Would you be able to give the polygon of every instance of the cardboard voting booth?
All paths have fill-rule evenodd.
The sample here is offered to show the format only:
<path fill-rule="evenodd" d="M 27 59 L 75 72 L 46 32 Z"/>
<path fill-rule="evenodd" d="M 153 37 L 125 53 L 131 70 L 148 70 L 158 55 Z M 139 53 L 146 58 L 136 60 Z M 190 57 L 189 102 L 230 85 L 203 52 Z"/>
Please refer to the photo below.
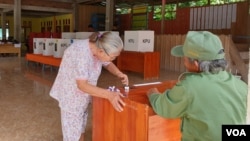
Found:
<path fill-rule="evenodd" d="M 33 41 L 33 53 L 36 54 L 43 54 L 43 46 L 45 43 L 45 38 L 34 38 Z"/>
<path fill-rule="evenodd" d="M 125 31 L 124 38 L 124 50 L 126 51 L 130 51 L 147 52 L 153 52 L 154 50 L 154 31 L 143 31 L 139 30 L 141 31 Z"/>
<path fill-rule="evenodd" d="M 74 32 L 62 32 L 61 37 L 63 39 L 75 39 L 76 37 L 76 33 Z"/>
<path fill-rule="evenodd" d="M 102 34 L 106 32 L 111 32 L 119 36 L 119 32 L 117 31 L 98 31 Z"/>
<path fill-rule="evenodd" d="M 54 52 L 54 50 L 55 44 L 57 39 L 53 38 L 45 38 L 45 43 L 43 45 L 43 55 L 46 56 L 53 56 Z"/>
<path fill-rule="evenodd" d="M 73 44 L 73 39 L 56 39 L 55 45 L 54 48 L 53 56 L 56 58 L 62 58 L 64 52 L 66 48 L 70 46 L 71 44 L 72 42 Z"/>
<path fill-rule="evenodd" d="M 87 39 L 90 38 L 88 37 L 94 33 L 92 32 L 76 32 L 76 36 L 75 39 Z"/>

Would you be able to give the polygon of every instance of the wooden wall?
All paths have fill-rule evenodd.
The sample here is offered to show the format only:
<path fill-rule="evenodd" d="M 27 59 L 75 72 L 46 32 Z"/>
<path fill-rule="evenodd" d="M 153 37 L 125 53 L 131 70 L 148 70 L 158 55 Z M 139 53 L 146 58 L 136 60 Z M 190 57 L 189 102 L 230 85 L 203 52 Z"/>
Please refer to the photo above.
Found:
<path fill-rule="evenodd" d="M 162 35 L 156 35 L 155 38 L 155 46 L 154 50 L 160 52 L 160 68 L 163 69 L 173 71 L 181 72 L 185 71 L 185 69 L 182 58 L 172 56 L 170 52 L 173 47 L 179 45 L 183 45 L 186 37 L 186 34 L 166 34 Z M 231 59 L 229 55 L 229 50 L 231 37 L 228 35 L 218 35 L 221 40 L 224 47 L 225 48 L 226 58 L 230 63 L 231 61 Z"/>
<path fill-rule="evenodd" d="M 246 44 L 250 47 L 250 20 L 249 5 L 244 2 L 245 3 L 239 3 L 237 6 L 237 15 L 236 22 L 232 24 L 231 32 L 233 40 L 235 43 Z"/>
<path fill-rule="evenodd" d="M 233 35 L 248 35 L 246 34 L 250 35 L 250 34 L 246 32 L 249 31 L 246 29 L 250 27 L 249 24 L 248 18 L 249 16 L 249 4 L 248 6 L 247 2 L 241 2 L 243 3 L 238 3 L 237 6 L 237 12 L 236 21 L 237 22 L 233 23 L 232 31 Z"/>
<path fill-rule="evenodd" d="M 132 15 L 128 14 L 122 14 L 124 15 L 120 15 L 120 20 L 121 20 L 120 24 L 121 22 L 120 29 L 120 34 L 123 35 L 124 35 L 124 31 L 126 30 L 130 30 L 131 29 Z"/>
<path fill-rule="evenodd" d="M 186 37 L 186 34 L 164 34 L 159 35 L 155 35 L 155 46 L 154 50 L 158 52 L 160 52 L 160 68 L 166 70 L 180 72 L 184 72 L 185 70 L 183 58 L 179 57 L 175 57 L 171 55 L 171 49 L 175 46 L 179 45 L 183 45 Z M 223 45 L 225 52 L 226 56 L 225 57 L 228 62 L 228 70 L 232 72 L 236 72 L 236 70 L 240 73 L 245 81 L 247 80 L 247 71 L 248 73 L 246 66 L 240 56 L 238 51 L 237 51 L 236 47 L 231 38 L 231 35 L 226 35 L 220 34 L 222 35 L 218 35 Z"/>
<path fill-rule="evenodd" d="M 189 29 L 189 14 L 190 8 L 181 8 L 183 9 L 178 9 L 176 15 L 176 19 L 174 20 L 165 20 L 164 23 L 164 34 L 186 34 Z M 161 34 L 161 21 L 155 21 L 153 18 L 153 12 L 149 13 L 149 24 L 148 26 L 150 30 L 154 30 L 156 34 Z"/>
<path fill-rule="evenodd" d="M 79 8 L 79 25 L 78 29 L 79 33 L 81 31 L 87 31 L 88 26 L 91 22 L 91 15 L 95 13 L 101 13 L 105 14 L 106 10 L 105 12 L 105 7 L 99 6 L 94 6 L 84 5 L 80 5 Z"/>
<path fill-rule="evenodd" d="M 249 6 L 247 1 L 241 2 L 234 4 L 219 5 L 203 7 L 182 8 L 178 8 L 176 12 L 176 19 L 172 20 L 168 20 L 164 21 L 164 30 L 163 34 L 184 34 L 188 32 L 186 31 L 193 30 L 207 30 L 212 32 L 216 34 L 226 34 L 241 35 L 245 35 L 249 34 L 246 29 L 249 28 L 249 23 L 247 19 L 249 15 L 248 12 Z M 156 34 L 161 34 L 161 21 L 157 21 L 153 20 L 153 12 L 149 13 L 148 29 L 154 30 Z M 121 30 L 129 30 L 130 25 L 127 25 L 131 23 L 131 18 L 130 14 L 126 15 L 121 16 L 122 21 Z M 192 11 L 196 11 L 197 14 L 191 15 Z M 212 26 L 204 25 L 209 22 Z M 233 17 L 236 17 L 235 22 Z M 191 22 L 194 25 L 190 25 Z M 235 9 L 237 11 L 232 11 Z M 234 12 L 236 15 L 234 16 Z M 231 10 L 232 12 L 228 11 Z"/>
<path fill-rule="evenodd" d="M 170 52 L 173 47 L 178 45 L 182 45 L 183 44 L 186 37 L 186 35 L 184 34 L 166 34 L 164 35 L 156 35 L 155 38 L 155 46 L 154 50 L 160 52 L 160 68 L 166 70 L 181 72 L 185 71 L 184 63 L 183 62 L 182 58 L 180 58 L 172 56 Z"/>

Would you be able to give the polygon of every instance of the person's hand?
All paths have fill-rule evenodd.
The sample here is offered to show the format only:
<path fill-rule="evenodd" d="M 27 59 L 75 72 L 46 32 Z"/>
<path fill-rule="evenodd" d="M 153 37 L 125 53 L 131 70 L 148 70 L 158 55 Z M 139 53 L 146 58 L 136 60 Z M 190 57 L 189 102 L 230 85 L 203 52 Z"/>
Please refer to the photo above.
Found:
<path fill-rule="evenodd" d="M 124 97 L 123 94 L 122 94 L 119 92 L 112 92 L 110 91 L 108 98 L 109 101 L 112 105 L 116 111 L 121 112 L 123 111 L 123 107 L 125 106 L 125 102 L 123 101 L 121 97 Z"/>
<path fill-rule="evenodd" d="M 121 72 L 118 76 L 119 79 L 121 79 L 122 84 L 127 85 L 129 84 L 128 76 L 126 74 L 122 73 Z"/>
<path fill-rule="evenodd" d="M 147 94 L 148 98 L 151 94 L 155 93 L 159 93 L 158 89 L 156 88 L 152 88 L 147 91 Z"/>

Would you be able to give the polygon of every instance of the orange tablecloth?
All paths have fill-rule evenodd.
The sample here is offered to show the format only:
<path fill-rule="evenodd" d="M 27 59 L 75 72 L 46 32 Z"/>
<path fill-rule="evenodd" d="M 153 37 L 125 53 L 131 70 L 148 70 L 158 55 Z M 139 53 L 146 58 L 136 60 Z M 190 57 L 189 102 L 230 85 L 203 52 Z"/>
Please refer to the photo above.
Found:
<path fill-rule="evenodd" d="M 54 66 L 59 67 L 61 62 L 61 58 L 56 58 L 52 56 L 46 56 L 38 54 L 26 54 L 26 60 L 28 61 L 32 61 L 48 65 L 50 65 Z"/>

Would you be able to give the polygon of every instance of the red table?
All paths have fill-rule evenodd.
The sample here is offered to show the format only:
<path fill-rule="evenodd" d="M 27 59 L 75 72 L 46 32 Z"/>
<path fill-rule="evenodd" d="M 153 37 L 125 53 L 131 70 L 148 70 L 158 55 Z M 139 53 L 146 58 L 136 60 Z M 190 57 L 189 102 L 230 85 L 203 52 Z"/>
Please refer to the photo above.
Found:
<path fill-rule="evenodd" d="M 160 53 L 158 52 L 142 52 L 126 51 L 122 51 L 120 55 L 120 56 L 117 57 L 117 66 L 120 70 L 124 70 L 142 73 L 145 80 L 146 79 L 157 78 L 159 77 L 160 67 Z"/>

